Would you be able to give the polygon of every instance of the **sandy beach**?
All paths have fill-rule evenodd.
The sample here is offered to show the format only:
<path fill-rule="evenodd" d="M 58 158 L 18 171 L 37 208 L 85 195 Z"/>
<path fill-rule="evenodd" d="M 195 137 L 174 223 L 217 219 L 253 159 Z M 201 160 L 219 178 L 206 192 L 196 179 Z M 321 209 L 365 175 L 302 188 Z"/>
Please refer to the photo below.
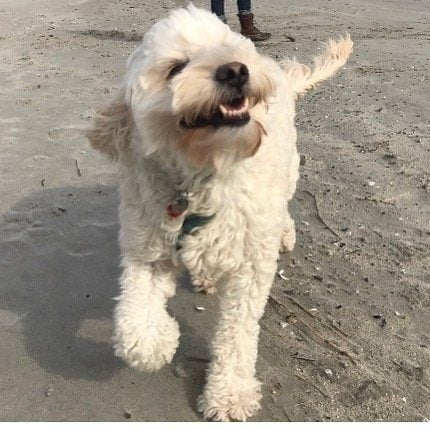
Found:
<path fill-rule="evenodd" d="M 277 274 L 263 318 L 257 369 L 264 386 L 262 408 L 253 421 L 429 421 L 430 415 L 430 5 L 428 0 L 253 0 L 258 26 L 273 33 L 271 40 L 257 45 L 260 52 L 278 59 L 293 57 L 310 64 L 324 41 L 348 32 L 354 41 L 354 54 L 339 74 L 297 103 L 298 150 L 302 154 L 301 177 L 291 208 L 297 227 L 297 244 L 294 252 L 280 256 Z M 195 399 L 202 390 L 209 354 L 208 344 L 215 319 L 216 297 L 194 293 L 185 277 L 169 307 L 181 326 L 181 343 L 173 362 L 156 374 L 137 373 L 114 357 L 111 346 L 113 298 L 118 294 L 119 258 L 115 166 L 91 149 L 83 134 L 94 107 L 108 100 L 119 86 L 127 59 L 149 27 L 175 7 L 186 5 L 188 1 L 150 0 L 0 0 L 0 351 L 0 421 L 200 421 Z M 227 0 L 228 23 L 238 31 L 234 0 Z M 208 8 L 208 1 L 197 0 L 194 4 Z"/>

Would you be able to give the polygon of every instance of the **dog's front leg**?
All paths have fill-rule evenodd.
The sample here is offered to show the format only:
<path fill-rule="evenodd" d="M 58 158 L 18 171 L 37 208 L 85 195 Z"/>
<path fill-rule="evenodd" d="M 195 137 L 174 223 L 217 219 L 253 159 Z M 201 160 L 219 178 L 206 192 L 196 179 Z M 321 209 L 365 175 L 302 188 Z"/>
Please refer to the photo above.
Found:
<path fill-rule="evenodd" d="M 122 358 L 129 366 L 146 371 L 155 371 L 171 361 L 178 345 L 179 329 L 177 322 L 167 313 L 166 306 L 168 298 L 174 295 L 175 289 L 175 274 L 170 264 L 165 262 L 147 263 L 138 263 L 125 259 L 123 265 L 124 269 L 121 278 L 121 291 L 115 311 L 115 323 L 114 348 L 116 355 Z"/>
<path fill-rule="evenodd" d="M 239 420 L 244 421 L 255 413 L 260 407 L 260 383 L 255 377 L 255 365 L 257 357 L 257 348 L 259 329 L 259 320 L 262 316 L 272 282 L 276 267 L 276 255 L 255 263 L 244 264 L 237 272 L 229 276 L 222 284 L 220 290 L 220 320 L 216 330 L 212 346 L 212 361 L 208 373 L 206 386 L 203 394 L 199 397 L 198 407 L 205 417 L 220 421 Z"/>

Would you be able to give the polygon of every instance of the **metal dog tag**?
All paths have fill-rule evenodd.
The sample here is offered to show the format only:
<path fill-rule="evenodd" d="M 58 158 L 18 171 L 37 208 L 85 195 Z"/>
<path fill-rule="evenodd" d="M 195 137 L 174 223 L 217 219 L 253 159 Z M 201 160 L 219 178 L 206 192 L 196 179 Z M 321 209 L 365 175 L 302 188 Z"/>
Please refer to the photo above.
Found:
<path fill-rule="evenodd" d="M 167 205 L 167 211 L 168 215 L 172 218 L 176 218 L 184 213 L 187 209 L 189 205 L 188 196 L 186 192 L 178 192 L 178 194 L 176 198 L 171 202 Z"/>

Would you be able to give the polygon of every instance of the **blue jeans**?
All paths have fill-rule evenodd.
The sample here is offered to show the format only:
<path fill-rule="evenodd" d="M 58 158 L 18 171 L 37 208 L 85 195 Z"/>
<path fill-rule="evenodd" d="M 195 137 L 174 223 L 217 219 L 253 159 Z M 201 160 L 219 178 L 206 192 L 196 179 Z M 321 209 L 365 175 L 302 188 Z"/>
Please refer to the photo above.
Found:
<path fill-rule="evenodd" d="M 224 0 L 211 0 L 211 8 L 212 12 L 216 14 L 218 16 L 225 16 L 224 4 Z M 244 13 L 250 13 L 251 9 L 251 0 L 237 0 L 237 5 L 239 14 Z"/>

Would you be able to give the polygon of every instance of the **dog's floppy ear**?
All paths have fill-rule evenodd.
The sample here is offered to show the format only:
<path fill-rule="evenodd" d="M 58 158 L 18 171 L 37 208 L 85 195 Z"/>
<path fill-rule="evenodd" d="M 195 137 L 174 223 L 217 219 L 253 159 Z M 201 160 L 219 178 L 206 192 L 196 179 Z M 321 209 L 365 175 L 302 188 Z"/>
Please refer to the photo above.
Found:
<path fill-rule="evenodd" d="M 89 140 L 92 147 L 109 156 L 110 159 L 115 161 L 119 160 L 129 153 L 129 142 L 133 121 L 129 106 L 124 100 L 123 93 L 121 93 L 110 103 L 100 107 L 94 111 L 90 126 L 86 132 L 86 136 Z"/>
<path fill-rule="evenodd" d="M 326 44 L 326 48 L 324 53 L 319 56 L 315 57 L 313 70 L 307 66 L 295 61 L 285 61 L 282 66 L 286 72 L 288 81 L 296 95 L 301 95 L 316 86 L 316 84 L 331 77 L 337 70 L 345 64 L 352 51 L 353 43 L 349 35 L 336 41 L 330 39 Z"/>

